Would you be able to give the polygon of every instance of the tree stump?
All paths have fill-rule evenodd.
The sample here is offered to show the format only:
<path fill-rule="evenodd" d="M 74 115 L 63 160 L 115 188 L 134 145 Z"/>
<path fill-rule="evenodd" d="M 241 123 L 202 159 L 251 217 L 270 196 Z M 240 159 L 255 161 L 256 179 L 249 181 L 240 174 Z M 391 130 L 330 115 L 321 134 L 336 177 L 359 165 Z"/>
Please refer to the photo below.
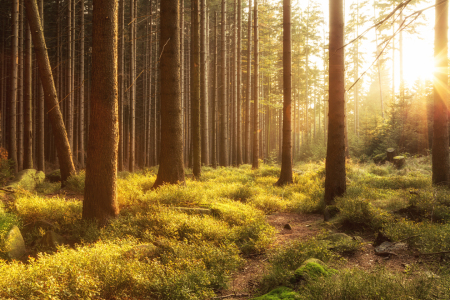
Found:
<path fill-rule="evenodd" d="M 399 169 L 404 166 L 405 161 L 405 157 L 403 156 L 395 156 L 393 159 L 393 163 L 397 169 Z"/>
<path fill-rule="evenodd" d="M 395 153 L 395 149 L 393 148 L 388 148 L 386 151 L 387 160 L 392 163 L 394 159 Z"/>

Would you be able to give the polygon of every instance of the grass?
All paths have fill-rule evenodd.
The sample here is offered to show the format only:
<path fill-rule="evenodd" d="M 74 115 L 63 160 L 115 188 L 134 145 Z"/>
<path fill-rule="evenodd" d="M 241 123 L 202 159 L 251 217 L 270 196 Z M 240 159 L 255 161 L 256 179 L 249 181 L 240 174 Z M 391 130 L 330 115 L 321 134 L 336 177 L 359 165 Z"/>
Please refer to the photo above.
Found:
<path fill-rule="evenodd" d="M 119 216 L 103 228 L 81 219 L 82 201 L 48 196 L 59 189 L 59 184 L 45 183 L 37 187 L 36 192 L 19 192 L 7 207 L 0 207 L 0 250 L 9 229 L 16 224 L 22 231 L 30 256 L 26 263 L 8 260 L 0 252 L 0 298 L 42 299 L 47 298 L 74 299 L 209 299 L 228 284 L 233 273 L 241 267 L 248 256 L 266 255 L 270 266 L 259 286 L 260 299 L 426 299 L 433 298 L 446 299 L 450 293 L 450 269 L 444 265 L 436 271 L 439 276 L 430 280 L 424 267 L 417 267 L 415 274 L 398 274 L 382 268 L 370 271 L 345 268 L 345 259 L 341 256 L 358 251 L 361 245 L 357 242 L 330 249 L 326 231 L 307 241 L 298 240 L 279 248 L 271 248 L 276 230 L 266 222 L 265 214 L 280 212 L 321 213 L 324 207 L 323 201 L 325 174 L 324 162 L 297 164 L 294 168 L 294 184 L 281 187 L 274 186 L 280 171 L 279 166 L 263 165 L 255 172 L 248 164 L 236 168 L 203 168 L 201 180 L 195 181 L 188 178 L 185 185 L 160 187 L 156 191 L 151 188 L 156 179 L 157 168 L 146 169 L 136 173 L 120 172 L 118 182 Z M 347 193 L 337 201 L 339 215 L 323 226 L 372 234 L 382 231 L 395 241 L 405 240 L 411 248 L 424 253 L 450 251 L 450 195 L 446 188 L 435 188 L 431 186 L 429 158 L 408 158 L 405 167 L 399 170 L 388 164 L 384 165 L 347 163 Z M 291 281 L 296 271 L 310 258 L 320 259 L 331 268 L 338 269 L 338 273 L 315 277 L 306 283 Z M 72 246 L 61 247 L 55 252 L 41 253 L 34 243 L 50 229 L 35 225 L 42 221 L 53 224 L 51 229 L 71 241 Z M 82 194 L 84 189 L 84 172 L 69 178 L 66 189 Z M 397 211 L 415 206 L 421 217 L 411 221 Z M 145 255 L 133 255 L 129 253 L 140 253 L 138 249 L 152 249 Z M 193 209 L 191 213 L 185 213 L 180 207 Z M 201 208 L 203 213 L 196 213 L 196 208 Z"/>

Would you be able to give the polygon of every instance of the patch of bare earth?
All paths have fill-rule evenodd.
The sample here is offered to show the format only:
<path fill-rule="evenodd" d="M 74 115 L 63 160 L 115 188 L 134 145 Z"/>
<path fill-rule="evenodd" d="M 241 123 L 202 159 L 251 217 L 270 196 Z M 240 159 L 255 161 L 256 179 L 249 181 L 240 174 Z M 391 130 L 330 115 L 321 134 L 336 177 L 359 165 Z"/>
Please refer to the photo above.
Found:
<path fill-rule="evenodd" d="M 277 213 L 266 216 L 268 223 L 276 229 L 276 235 L 271 248 L 278 248 L 291 241 L 299 239 L 304 240 L 308 239 L 316 235 L 320 230 L 319 225 L 324 217 L 320 215 L 288 213 Z M 266 273 L 269 265 L 266 255 L 259 255 L 246 258 L 246 262 L 244 266 L 234 274 L 230 283 L 229 288 L 220 292 L 215 299 L 250 299 L 252 294 L 256 291 L 257 284 Z M 291 227 L 287 230 L 285 227 Z"/>

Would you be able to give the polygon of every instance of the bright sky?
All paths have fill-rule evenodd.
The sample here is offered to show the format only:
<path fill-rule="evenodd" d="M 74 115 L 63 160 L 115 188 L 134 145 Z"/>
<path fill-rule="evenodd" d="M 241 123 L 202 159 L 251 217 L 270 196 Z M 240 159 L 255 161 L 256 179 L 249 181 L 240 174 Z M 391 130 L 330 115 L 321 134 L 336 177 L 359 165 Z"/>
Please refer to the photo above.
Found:
<path fill-rule="evenodd" d="M 433 70 L 434 34 L 434 15 L 435 11 L 432 7 L 424 13 L 426 20 L 426 25 L 419 28 L 419 35 L 414 35 L 404 34 L 404 72 L 405 84 L 408 86 L 413 84 L 415 80 L 419 78 L 426 79 L 431 79 Z M 365 57 L 368 65 L 360 71 L 367 69 L 374 59 L 375 44 L 369 41 L 374 40 L 374 31 L 372 30 L 367 36 L 368 38 L 363 47 L 367 53 Z M 328 23 L 328 10 L 329 0 L 292 0 L 292 6 L 301 5 L 302 9 L 308 5 L 308 1 L 315 1 L 321 5 L 325 14 L 325 22 Z M 399 79 L 399 55 L 397 50 L 395 59 L 397 63 L 395 67 L 396 72 L 395 81 L 398 89 Z M 426 0 L 415 8 L 414 11 L 432 5 L 436 2 L 432 0 Z M 346 12 L 346 16 L 350 11 L 350 5 L 358 0 L 345 0 Z M 396 44 L 398 48 L 398 39 L 396 39 Z M 365 28 L 370 27 L 370 23 Z M 268 0 L 272 2 L 277 0 Z M 389 57 L 392 55 L 389 52 Z"/>

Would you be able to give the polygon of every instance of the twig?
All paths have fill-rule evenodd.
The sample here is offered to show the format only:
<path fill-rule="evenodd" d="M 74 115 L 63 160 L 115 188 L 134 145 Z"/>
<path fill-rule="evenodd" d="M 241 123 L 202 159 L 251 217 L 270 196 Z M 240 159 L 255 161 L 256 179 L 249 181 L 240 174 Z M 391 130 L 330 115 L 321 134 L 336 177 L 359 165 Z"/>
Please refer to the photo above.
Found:
<path fill-rule="evenodd" d="M 250 294 L 232 294 L 228 295 L 215 297 L 212 299 L 224 299 L 233 297 L 237 298 L 250 296 L 248 295 Z"/>
<path fill-rule="evenodd" d="M 160 61 L 164 51 L 165 47 L 168 43 L 170 40 L 170 38 L 169 38 L 164 45 L 162 49 L 160 57 L 159 56 L 159 61 Z"/>

